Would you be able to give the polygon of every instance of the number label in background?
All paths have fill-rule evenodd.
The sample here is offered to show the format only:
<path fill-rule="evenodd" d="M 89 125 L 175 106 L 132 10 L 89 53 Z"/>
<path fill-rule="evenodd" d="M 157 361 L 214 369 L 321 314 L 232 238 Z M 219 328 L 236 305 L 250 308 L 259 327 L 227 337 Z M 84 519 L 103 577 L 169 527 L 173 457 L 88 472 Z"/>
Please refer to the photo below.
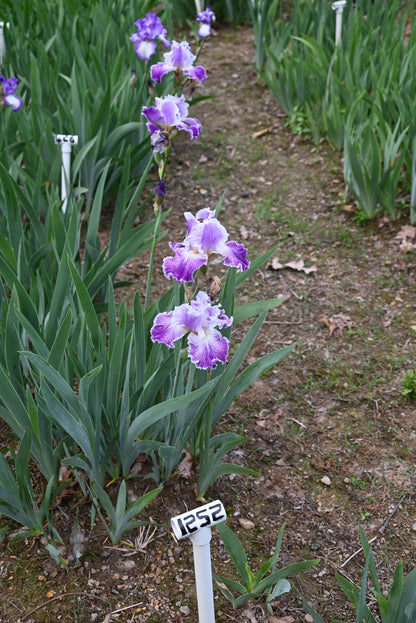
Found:
<path fill-rule="evenodd" d="M 171 519 L 171 524 L 176 538 L 181 539 L 191 535 L 201 528 L 215 525 L 226 520 L 226 514 L 223 504 L 218 500 L 188 512 L 182 514 L 176 517 Z"/>
<path fill-rule="evenodd" d="M 72 145 L 77 145 L 78 143 L 78 136 L 76 135 L 70 135 L 56 134 L 55 136 L 54 134 L 55 142 L 56 144 L 69 143 Z"/>

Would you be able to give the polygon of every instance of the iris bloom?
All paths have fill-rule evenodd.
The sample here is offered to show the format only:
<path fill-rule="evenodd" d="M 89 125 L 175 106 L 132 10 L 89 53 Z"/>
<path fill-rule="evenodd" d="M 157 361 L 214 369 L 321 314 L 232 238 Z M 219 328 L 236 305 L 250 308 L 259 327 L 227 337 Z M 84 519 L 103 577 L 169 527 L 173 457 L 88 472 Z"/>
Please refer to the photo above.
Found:
<path fill-rule="evenodd" d="M 18 83 L 18 79 L 14 77 L 7 79 L 1 75 L 0 77 L 3 87 L 3 97 L 4 101 L 8 106 L 12 106 L 13 110 L 16 111 L 20 109 L 22 105 L 22 100 L 14 94 L 17 88 Z"/>
<path fill-rule="evenodd" d="M 166 47 L 170 47 L 170 43 L 166 38 L 167 31 L 163 26 L 159 17 L 153 13 L 148 13 L 143 19 L 139 19 L 135 23 L 138 29 L 137 33 L 135 33 L 129 38 L 135 44 L 135 51 L 138 57 L 143 60 L 148 61 L 155 52 L 157 44 L 156 40 L 162 41 Z"/>
<path fill-rule="evenodd" d="M 170 136 L 178 131 L 183 130 L 187 131 L 192 139 L 196 138 L 202 130 L 202 126 L 198 119 L 187 116 L 189 107 L 183 96 L 167 95 L 166 97 L 155 97 L 155 106 L 143 107 L 142 113 L 148 121 L 147 128 L 152 134 L 151 142 L 154 151 L 164 151 L 169 141 Z"/>
<path fill-rule="evenodd" d="M 164 54 L 164 61 L 156 63 L 151 67 L 150 76 L 153 81 L 160 83 L 163 77 L 167 74 L 173 71 L 181 75 L 183 74 L 187 76 L 191 79 L 195 79 L 199 82 L 203 82 L 206 78 L 206 71 L 204 67 L 200 66 L 194 67 L 193 63 L 196 57 L 191 51 L 189 43 L 185 41 L 180 43 L 172 41 L 171 50 Z"/>
<path fill-rule="evenodd" d="M 215 13 L 211 9 L 210 5 L 207 5 L 207 9 L 197 15 L 197 20 L 200 24 L 198 31 L 198 36 L 202 38 L 209 36 L 211 33 L 211 25 L 215 20 Z"/>
<path fill-rule="evenodd" d="M 198 369 L 216 368 L 218 363 L 225 363 L 228 355 L 228 339 L 222 335 L 218 329 L 230 326 L 233 319 L 228 317 L 219 305 L 212 305 L 208 296 L 205 292 L 200 291 L 194 300 L 176 307 L 170 312 L 164 312 L 157 315 L 151 330 L 151 338 L 153 342 L 163 343 L 172 348 L 175 341 L 188 334 L 188 356 Z"/>
<path fill-rule="evenodd" d="M 214 253 L 222 255 L 225 266 L 235 267 L 240 271 L 248 269 L 250 264 L 246 258 L 247 250 L 243 245 L 233 241 L 228 241 L 228 232 L 215 216 L 215 211 L 207 208 L 197 212 L 196 217 L 189 212 L 185 212 L 188 228 L 185 240 L 181 243 L 174 244 L 170 243 L 171 248 L 175 252 L 175 256 L 165 258 L 163 262 L 164 275 L 169 279 L 174 278 L 180 283 L 185 283 L 193 281 L 193 275 L 195 271 L 208 263 L 209 256 Z"/>

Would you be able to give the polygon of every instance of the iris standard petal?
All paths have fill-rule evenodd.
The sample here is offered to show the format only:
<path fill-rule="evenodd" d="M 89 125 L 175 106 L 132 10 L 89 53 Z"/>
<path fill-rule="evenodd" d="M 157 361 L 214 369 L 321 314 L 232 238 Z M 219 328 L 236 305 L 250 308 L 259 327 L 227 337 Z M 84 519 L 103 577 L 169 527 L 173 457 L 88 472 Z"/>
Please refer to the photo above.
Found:
<path fill-rule="evenodd" d="M 215 218 L 211 218 L 204 221 L 201 225 L 200 229 L 194 237 L 196 242 L 204 252 L 209 254 L 214 253 L 220 253 L 228 238 L 228 233 L 224 226 Z"/>
<path fill-rule="evenodd" d="M 191 67 L 196 57 L 191 51 L 189 43 L 185 41 L 179 43 L 175 41 L 172 41 L 171 50 L 164 55 L 165 62 L 176 68 L 185 70 Z"/>

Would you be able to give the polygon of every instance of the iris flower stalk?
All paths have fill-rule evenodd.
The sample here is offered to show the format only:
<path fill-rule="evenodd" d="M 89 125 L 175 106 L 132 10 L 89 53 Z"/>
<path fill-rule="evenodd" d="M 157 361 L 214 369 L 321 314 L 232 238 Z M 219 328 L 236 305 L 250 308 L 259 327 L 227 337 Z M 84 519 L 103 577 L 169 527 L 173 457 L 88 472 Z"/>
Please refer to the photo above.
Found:
<path fill-rule="evenodd" d="M 155 226 L 152 240 L 149 263 L 145 297 L 145 309 L 147 309 L 149 304 L 150 298 L 151 286 L 156 246 L 160 231 L 162 216 L 162 208 L 164 196 L 166 189 L 165 183 L 164 181 L 168 157 L 171 149 L 171 145 L 169 145 L 163 154 L 154 154 L 155 159 L 159 167 L 159 181 L 155 189 L 154 211 L 155 215 Z"/>

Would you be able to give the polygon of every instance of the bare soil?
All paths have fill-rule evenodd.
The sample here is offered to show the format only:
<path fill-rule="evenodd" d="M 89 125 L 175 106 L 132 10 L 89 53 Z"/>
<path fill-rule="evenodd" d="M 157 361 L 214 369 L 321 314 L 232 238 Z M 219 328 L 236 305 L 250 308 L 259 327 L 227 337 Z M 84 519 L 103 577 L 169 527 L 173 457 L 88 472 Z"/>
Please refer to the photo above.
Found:
<path fill-rule="evenodd" d="M 335 582 L 335 570 L 359 583 L 363 567 L 358 528 L 360 522 L 372 544 L 382 585 L 388 590 L 396 562 L 402 558 L 406 572 L 412 568 L 416 550 L 415 467 L 416 434 L 415 404 L 401 394 L 404 372 L 414 366 L 416 321 L 415 260 L 414 232 L 405 217 L 394 222 L 382 218 L 361 226 L 342 180 L 342 156 L 325 143 L 316 145 L 290 133 L 286 118 L 265 85 L 259 82 L 253 67 L 254 54 L 251 29 L 221 27 L 207 43 L 201 58 L 209 77 L 199 92 L 216 96 L 196 105 L 191 113 L 202 121 L 203 131 L 197 141 L 177 140 L 170 163 L 166 207 L 172 209 L 165 225 L 169 232 L 160 246 L 160 258 L 169 253 L 168 240 L 181 240 L 185 234 L 183 212 L 214 206 L 225 191 L 220 218 L 233 239 L 246 243 L 251 259 L 276 245 L 272 260 L 247 281 L 239 295 L 241 301 L 283 297 L 284 303 L 270 313 L 249 356 L 249 361 L 284 345 L 296 344 L 292 353 L 240 397 L 221 423 L 222 429 L 244 434 L 248 441 L 227 458 L 257 470 L 258 476 L 221 477 L 208 492 L 207 499 L 221 499 L 228 513 L 228 522 L 244 544 L 254 570 L 272 554 L 280 527 L 286 523 L 280 565 L 319 556 L 320 564 L 295 578 L 294 585 L 325 619 L 355 620 L 355 614 Z M 62 621 L 163 623 L 198 620 L 190 542 L 175 543 L 168 525 L 171 517 L 199 505 L 194 495 L 195 477 L 174 476 L 147 512 L 160 525 L 147 547 L 136 533 L 125 536 L 131 543 L 112 548 L 99 524 L 91 534 L 85 522 L 86 550 L 78 567 L 63 571 L 55 565 L 39 539 L 12 545 L 6 540 L 0 548 L 0 621 L 4 623 Z M 263 599 L 236 610 L 215 590 L 217 621 L 301 623 L 309 620 L 295 589 L 273 602 L 274 617 L 268 614 Z M 143 289 L 147 257 L 141 256 L 123 268 L 120 277 L 134 281 L 123 293 L 128 299 L 137 288 Z M 218 573 L 239 579 L 215 529 L 212 542 L 212 565 Z M 68 552 L 77 498 L 66 501 Z M 232 338 L 238 343 L 248 326 L 237 326 Z M 142 481 L 133 480 L 131 494 L 141 493 Z M 159 273 L 155 273 L 158 287 L 168 287 Z"/>

